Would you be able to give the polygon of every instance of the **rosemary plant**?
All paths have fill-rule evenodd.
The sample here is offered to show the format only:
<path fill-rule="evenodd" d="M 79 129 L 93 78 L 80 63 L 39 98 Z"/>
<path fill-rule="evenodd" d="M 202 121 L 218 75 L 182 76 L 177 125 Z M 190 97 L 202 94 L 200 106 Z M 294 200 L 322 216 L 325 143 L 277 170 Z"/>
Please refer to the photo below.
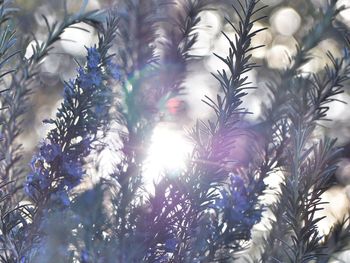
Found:
<path fill-rule="evenodd" d="M 15 17 L 17 11 L 9 1 L 0 1 L 0 103 L 1 136 L 0 147 L 0 263 L 50 263 L 79 262 L 83 263 L 166 262 L 183 263 L 198 262 L 330 262 L 338 253 L 349 248 L 349 215 L 345 215 L 324 235 L 319 226 L 327 217 L 320 215 L 324 204 L 323 194 L 336 183 L 335 174 L 342 151 L 336 139 L 315 133 L 340 95 L 346 91 L 350 81 L 349 27 L 338 19 L 344 9 L 334 0 L 329 0 L 322 10 L 312 13 L 317 22 L 299 42 L 295 54 L 289 57 L 289 65 L 279 70 L 270 69 L 267 61 L 254 59 L 253 53 L 262 46 L 253 46 L 254 39 L 267 28 L 256 24 L 265 23 L 269 8 L 258 0 L 214 1 L 208 0 L 120 0 L 109 10 L 84 11 L 89 1 L 82 1 L 82 9 L 71 15 L 64 1 L 62 21 L 52 22 L 44 14 L 42 19 L 47 29 L 47 38 L 43 43 L 33 36 L 32 55 L 26 58 L 27 39 L 16 31 Z M 212 54 L 223 66 L 211 74 L 219 88 L 214 96 L 204 96 L 202 102 L 212 113 L 207 120 L 198 120 L 186 132 L 192 148 L 184 168 L 176 170 L 162 169 L 150 190 L 146 184 L 148 174 L 145 168 L 153 133 L 159 124 L 169 121 L 166 116 L 167 104 L 186 95 L 186 91 L 193 89 L 186 81 L 191 63 L 203 62 L 206 58 L 192 55 L 199 38 L 202 12 L 224 8 L 229 17 L 220 17 L 227 48 L 226 55 Z M 83 63 L 77 63 L 76 77 L 64 82 L 62 100 L 54 118 L 42 120 L 50 129 L 34 151 L 29 165 L 23 165 L 26 153 L 20 138 L 25 131 L 23 119 L 30 108 L 42 62 L 48 57 L 65 30 L 81 22 L 91 24 L 98 33 L 97 43 L 85 48 L 87 53 Z M 251 73 L 267 71 L 270 79 L 267 85 L 268 101 L 263 101 L 263 110 L 256 124 L 247 119 L 250 109 L 242 105 L 252 90 L 265 88 L 249 78 Z M 312 51 L 331 33 L 337 36 L 343 52 L 341 56 L 327 52 L 327 65 L 317 72 L 306 72 L 302 67 L 313 59 Z M 114 164 L 112 173 L 102 176 L 98 170 L 90 169 L 94 158 L 106 144 L 106 135 L 111 136 L 119 143 L 118 147 L 108 146 L 118 158 L 109 161 Z M 237 148 L 249 152 L 249 158 L 243 161 Z M 277 177 L 282 181 L 276 187 L 268 184 Z M 272 194 L 274 202 L 266 201 Z"/>

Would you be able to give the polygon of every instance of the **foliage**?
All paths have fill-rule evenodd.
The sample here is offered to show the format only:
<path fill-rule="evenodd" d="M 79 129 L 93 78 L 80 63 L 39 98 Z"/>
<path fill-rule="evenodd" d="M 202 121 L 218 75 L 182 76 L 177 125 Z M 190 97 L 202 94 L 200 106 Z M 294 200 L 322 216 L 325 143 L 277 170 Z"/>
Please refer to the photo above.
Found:
<path fill-rule="evenodd" d="M 349 245 L 349 218 L 345 218 L 323 236 L 318 225 L 326 218 L 318 214 L 324 204 L 322 196 L 333 184 L 341 151 L 335 139 L 315 137 L 315 129 L 325 120 L 330 106 L 349 84 L 350 72 L 348 28 L 334 20 L 341 10 L 333 0 L 318 14 L 322 18 L 296 48 L 296 54 L 289 58 L 289 66 L 281 70 L 270 70 L 263 60 L 264 70 L 271 71 L 271 80 L 268 84 L 269 101 L 264 102 L 263 112 L 258 124 L 249 123 L 243 103 L 250 90 L 259 88 L 246 75 L 259 67 L 251 53 L 262 46 L 252 46 L 253 39 L 266 29 L 253 27 L 265 18 L 266 7 L 257 0 L 232 1 L 231 10 L 237 19 L 226 18 L 225 22 L 236 34 L 232 37 L 222 31 L 228 45 L 227 55 L 214 54 L 224 67 L 211 74 L 220 87 L 215 97 L 205 96 L 202 102 L 212 110 L 212 118 L 197 121 L 187 134 L 193 148 L 188 157 L 186 168 L 174 171 L 165 168 L 151 190 L 145 187 L 145 162 L 153 131 L 166 117 L 164 113 L 168 103 L 185 93 L 190 64 L 202 58 L 191 54 L 199 38 L 196 30 L 200 22 L 201 12 L 211 10 L 218 5 L 217 1 L 187 0 L 176 2 L 165 0 L 124 0 L 108 11 L 85 11 L 87 0 L 76 14 L 69 14 L 66 7 L 61 22 L 50 23 L 48 17 L 42 16 L 47 28 L 47 38 L 42 43 L 33 36 L 32 55 L 25 57 L 28 40 L 15 30 L 15 10 L 8 1 L 0 1 L 0 41 L 1 117 L 0 214 L 0 262 L 83 262 L 232 262 L 242 260 L 250 262 L 326 262 Z M 29 109 L 42 62 L 52 54 L 52 49 L 65 30 L 80 23 L 87 23 L 98 31 L 98 43 L 86 48 L 85 62 L 77 64 L 76 77 L 63 83 L 63 98 L 54 118 L 42 121 L 51 128 L 32 155 L 30 170 L 23 163 L 25 158 L 21 141 L 24 114 Z M 327 32 L 336 32 L 343 37 L 344 53 L 340 59 L 328 52 L 329 63 L 319 72 L 305 73 L 301 67 L 312 59 L 312 51 Z M 106 136 L 112 132 L 112 127 L 117 127 L 116 137 L 120 146 L 113 149 L 119 156 L 110 175 L 101 176 L 98 170 L 91 169 L 93 157 L 106 147 Z M 249 160 L 243 161 L 231 152 L 240 147 L 249 152 Z M 266 221 L 266 212 L 274 215 L 257 238 L 256 226 Z M 277 177 L 279 172 L 281 181 L 274 190 L 267 179 Z M 270 204 L 265 201 L 271 191 L 276 200 Z M 88 176 L 93 176 L 95 180 L 90 186 Z M 246 139 L 248 147 L 238 143 Z M 218 1 L 225 6 L 228 1 Z"/>

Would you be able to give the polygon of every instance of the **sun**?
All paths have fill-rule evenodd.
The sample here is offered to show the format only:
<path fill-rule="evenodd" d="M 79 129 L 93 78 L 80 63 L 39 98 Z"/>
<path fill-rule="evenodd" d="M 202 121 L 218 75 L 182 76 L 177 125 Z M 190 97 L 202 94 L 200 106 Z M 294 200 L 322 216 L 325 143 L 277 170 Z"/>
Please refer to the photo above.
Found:
<path fill-rule="evenodd" d="M 160 123 L 155 128 L 151 138 L 151 142 L 144 165 L 143 173 L 146 184 L 156 182 L 165 172 L 168 174 L 175 175 L 180 173 L 185 170 L 190 154 L 193 148 L 193 146 L 186 137 L 183 130 L 175 127 L 175 125 L 170 123 Z"/>

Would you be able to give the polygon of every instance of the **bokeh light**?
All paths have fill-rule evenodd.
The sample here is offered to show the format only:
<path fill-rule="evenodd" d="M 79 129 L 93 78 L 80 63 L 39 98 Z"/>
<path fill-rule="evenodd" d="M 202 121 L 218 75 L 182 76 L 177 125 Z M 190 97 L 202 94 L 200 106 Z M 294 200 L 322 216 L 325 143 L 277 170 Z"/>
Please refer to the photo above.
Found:
<path fill-rule="evenodd" d="M 76 56 L 82 56 L 84 55 L 86 51 L 85 46 L 91 46 L 96 43 L 97 43 L 97 35 L 95 34 L 95 30 L 90 26 L 84 23 L 79 23 L 73 28 L 67 28 L 62 35 L 62 41 L 59 42 L 64 51 L 69 54 Z"/>
<path fill-rule="evenodd" d="M 350 26 L 350 1 L 348 0 L 338 0 L 336 4 L 337 8 L 343 7 L 346 8 L 339 13 L 340 18 L 346 25 Z"/>
<path fill-rule="evenodd" d="M 266 54 L 266 59 L 269 66 L 270 67 L 274 69 L 283 69 L 290 65 L 290 58 L 292 54 L 292 50 L 287 47 L 288 46 L 282 45 L 275 45 L 268 50 Z"/>
<path fill-rule="evenodd" d="M 270 19 L 270 22 L 274 30 L 276 30 L 279 34 L 287 36 L 290 36 L 295 34 L 299 28 L 301 23 L 301 18 L 299 14 L 292 8 L 288 7 L 285 7 L 280 9 L 273 14 Z"/>

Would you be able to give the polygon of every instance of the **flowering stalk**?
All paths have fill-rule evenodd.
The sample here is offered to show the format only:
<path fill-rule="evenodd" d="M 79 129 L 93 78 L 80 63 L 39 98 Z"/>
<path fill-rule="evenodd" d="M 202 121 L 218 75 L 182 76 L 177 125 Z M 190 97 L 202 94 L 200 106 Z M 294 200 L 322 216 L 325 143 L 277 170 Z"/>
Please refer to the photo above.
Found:
<path fill-rule="evenodd" d="M 229 54 L 226 58 L 215 55 L 226 64 L 228 71 L 224 70 L 213 76 L 220 82 L 223 92 L 223 98 L 218 93 L 216 102 L 208 98 L 205 102 L 213 109 L 216 115 L 215 123 L 208 120 L 208 124 L 197 125 L 193 132 L 193 138 L 197 144 L 195 149 L 194 164 L 190 171 L 189 176 L 199 188 L 195 190 L 196 199 L 190 198 L 201 202 L 192 204 L 193 208 L 197 210 L 190 222 L 189 229 L 196 233 L 201 232 L 201 228 L 197 226 L 200 221 L 204 219 L 206 213 L 210 214 L 210 209 L 216 213 L 215 220 L 211 223 L 216 231 L 208 239 L 206 246 L 201 245 L 197 247 L 197 254 L 190 253 L 189 256 L 210 261 L 218 259 L 234 257 L 233 252 L 242 248 L 242 242 L 250 240 L 252 227 L 260 220 L 262 211 L 258 199 L 265 187 L 263 180 L 269 172 L 269 167 L 265 160 L 252 160 L 247 169 L 236 169 L 239 164 L 233 157 L 229 157 L 230 151 L 235 145 L 235 139 L 239 140 L 239 133 L 249 135 L 249 131 L 238 131 L 244 110 L 240 107 L 247 90 L 252 88 L 244 74 L 256 67 L 255 63 L 249 61 L 252 56 L 248 53 L 259 47 L 251 47 L 251 38 L 264 29 L 252 31 L 253 23 L 265 17 L 255 17 L 265 6 L 257 7 L 258 1 L 252 1 L 238 2 L 240 10 L 233 6 L 239 18 L 238 27 L 228 21 L 237 34 L 235 40 L 231 40 L 224 34 L 230 44 Z M 190 244 L 187 249 L 191 248 Z"/>
<path fill-rule="evenodd" d="M 44 122 L 54 124 L 55 128 L 50 131 L 47 137 L 47 141 L 42 144 L 39 150 L 39 154 L 33 158 L 31 165 L 33 173 L 28 176 L 25 190 L 33 199 L 35 203 L 48 201 L 43 199 L 50 199 L 57 191 L 61 194 L 67 194 L 66 191 L 71 189 L 79 183 L 83 174 L 83 158 L 87 156 L 91 151 L 91 145 L 96 139 L 97 132 L 100 127 L 105 124 L 104 120 L 108 112 L 109 100 L 108 102 L 109 89 L 103 83 L 106 79 L 103 71 L 100 53 L 96 47 L 87 48 L 88 53 L 87 58 L 87 64 L 85 68 L 82 67 L 78 68 L 78 75 L 76 79 L 65 83 L 64 96 L 64 101 L 59 109 L 55 120 L 49 120 Z M 68 205 L 68 196 L 62 197 L 62 201 Z"/>
<path fill-rule="evenodd" d="M 155 260 L 168 260 L 172 262 L 210 261 L 221 258 L 226 257 L 226 253 L 220 255 L 220 250 L 230 249 L 242 241 L 250 238 L 250 229 L 259 220 L 261 212 L 257 205 L 257 197 L 264 187 L 262 180 L 265 176 L 264 172 L 253 171 L 246 171 L 246 180 L 234 175 L 230 176 L 230 171 L 225 168 L 229 160 L 229 149 L 234 146 L 233 135 L 244 111 L 240 107 L 242 98 L 250 85 L 242 75 L 256 66 L 249 61 L 250 57 L 249 52 L 254 49 L 250 45 L 251 38 L 259 31 L 251 32 L 253 17 L 258 11 L 255 7 L 257 1 L 248 1 L 245 6 L 241 5 L 243 11 L 237 11 L 241 19 L 238 28 L 231 24 L 238 34 L 235 43 L 226 36 L 230 44 L 230 51 L 227 58 L 218 57 L 228 66 L 229 71 L 224 70 L 215 75 L 222 87 L 224 97 L 218 94 L 216 103 L 208 98 L 207 104 L 214 109 L 216 116 L 215 122 L 210 121 L 199 124 L 193 129 L 192 136 L 196 146 L 192 159 L 192 163 L 184 173 L 175 178 L 165 177 L 156 187 L 156 196 L 151 201 L 155 204 L 151 207 L 161 214 L 157 216 L 169 224 L 158 224 L 164 228 L 164 237 L 168 239 L 164 245 L 151 252 Z M 236 227 L 232 227 L 238 222 L 242 224 L 240 228 L 244 233 L 235 232 Z M 243 195 L 239 199 L 230 198 L 237 191 Z M 233 222 L 232 214 L 242 216 Z M 223 207 L 216 204 L 217 200 L 222 200 Z M 211 211 L 217 213 L 216 219 L 210 215 Z M 219 220 L 224 213 L 224 221 Z M 222 234 L 223 240 L 217 237 Z M 253 200 L 246 203 L 252 196 Z M 225 184 L 229 186 L 226 192 Z M 228 229 L 224 230 L 228 223 Z M 252 216 L 251 221 L 247 219 Z M 231 177 L 230 181 L 226 182 Z"/>
<path fill-rule="evenodd" d="M 95 23 L 97 18 L 98 12 L 84 12 L 81 9 L 79 13 L 70 15 L 65 11 L 63 22 L 56 22 L 51 26 L 47 23 L 48 31 L 48 35 L 46 40 L 40 43 L 34 38 L 36 44 L 31 46 L 33 53 L 29 58 L 25 58 L 25 53 L 26 47 L 21 47 L 22 51 L 19 60 L 21 63 L 16 64 L 16 70 L 12 73 L 12 77 L 11 81 L 8 85 L 9 91 L 4 94 L 1 98 L 1 104 L 7 107 L 6 111 L 1 112 L 0 119 L 3 124 L 1 129 L 3 137 L 1 144 L 1 152 L 4 157 L 0 168 L 3 179 L 9 181 L 16 181 L 14 189 L 19 189 L 17 181 L 22 180 L 23 173 L 25 169 L 21 168 L 22 154 L 22 146 L 17 141 L 17 139 L 23 131 L 22 126 L 23 122 L 22 118 L 27 110 L 29 97 L 32 85 L 40 71 L 40 65 L 43 60 L 49 53 L 52 49 L 54 44 L 61 39 L 62 33 L 68 28 L 80 22 Z M 47 18 L 43 15 L 43 19 L 47 22 Z M 23 197 L 19 196 L 17 198 L 21 199 Z"/>
<path fill-rule="evenodd" d="M 44 121 L 55 126 L 49 133 L 46 139 L 39 148 L 38 154 L 33 157 L 31 164 L 32 172 L 28 175 L 25 185 L 25 191 L 35 206 L 32 218 L 30 242 L 35 237 L 45 214 L 49 214 L 56 209 L 65 207 L 70 204 L 69 191 L 79 184 L 84 174 L 84 159 L 91 153 L 93 145 L 98 139 L 98 131 L 108 124 L 108 118 L 111 101 L 111 90 L 106 81 L 112 73 L 110 58 L 107 53 L 115 36 L 115 30 L 119 21 L 114 17 L 107 21 L 107 28 L 99 38 L 99 46 L 87 48 L 87 61 L 85 66 L 79 66 L 77 78 L 65 83 L 64 92 L 64 99 L 54 119 Z"/>
<path fill-rule="evenodd" d="M 261 134 L 244 124 L 246 109 L 242 109 L 242 102 L 247 90 L 253 88 L 246 74 L 257 66 L 251 60 L 252 38 L 263 29 L 253 30 L 254 23 L 260 19 L 258 15 L 265 7 L 257 6 L 259 0 L 234 1 L 233 6 L 238 23 L 227 22 L 237 34 L 231 39 L 224 33 L 230 47 L 226 57 L 217 56 L 225 65 L 225 69 L 213 74 L 222 88 L 215 98 L 206 97 L 204 101 L 213 110 L 214 118 L 206 122 L 201 121 L 189 132 L 194 146 L 187 168 L 180 172 L 164 171 L 159 182 L 154 184 L 154 194 L 143 189 L 143 166 L 151 132 L 163 116 L 162 108 L 168 99 L 181 93 L 188 63 L 192 60 L 191 50 L 197 39 L 195 29 L 199 24 L 200 12 L 215 3 L 229 1 L 181 0 L 172 5 L 168 0 L 160 1 L 167 4 L 164 9 L 157 7 L 159 1 L 123 0 L 118 10 L 119 22 L 114 12 L 104 25 L 96 25 L 100 33 L 98 46 L 87 48 L 86 64 L 78 67 L 76 79 L 64 83 L 64 99 L 54 119 L 44 121 L 53 126 L 32 160 L 31 171 L 26 180 L 24 190 L 32 204 L 23 206 L 6 191 L 0 191 L 0 262 L 22 263 L 37 262 L 83 262 L 228 262 L 235 261 L 242 250 L 255 243 L 252 239 L 252 230 L 263 216 L 266 177 L 278 170 L 284 173 L 282 191 L 272 209 L 277 222 L 271 221 L 272 229 L 264 238 L 272 244 L 259 246 L 263 252 L 253 262 L 308 262 L 312 260 L 324 262 L 330 258 L 322 253 L 332 253 L 344 248 L 349 227 L 340 224 L 343 229 L 337 238 L 338 228 L 321 243 L 317 225 L 322 219 L 317 217 L 316 212 L 321 209 L 321 196 L 331 183 L 331 177 L 335 170 L 338 151 L 333 140 L 326 138 L 319 141 L 312 140 L 313 131 L 318 121 L 326 118 L 329 103 L 341 92 L 350 75 L 348 56 L 341 60 L 329 55 L 331 63 L 319 74 L 301 74 L 300 66 L 308 60 L 309 50 L 314 47 L 322 37 L 321 32 L 330 29 L 337 11 L 333 0 L 325 13 L 325 17 L 304 41 L 291 61 L 292 65 L 280 73 L 271 86 L 272 106 L 266 110 Z M 52 45 L 66 27 L 80 21 L 92 22 L 97 12 L 87 13 L 86 21 L 81 11 L 69 18 L 66 14 L 63 22 L 50 25 L 46 19 L 49 35 L 46 43 L 33 46 L 33 56 L 19 66 L 10 83 L 11 91 L 0 99 L 10 105 L 10 112 L 2 111 L 4 140 L 2 150 L 6 159 L 0 169 L 2 180 L 0 190 L 10 189 L 10 178 L 17 179 L 21 176 L 20 151 L 16 139 L 21 132 L 20 120 L 26 106 L 31 84 L 40 70 L 39 65 L 48 54 Z M 112 120 L 118 125 L 117 139 L 121 146 L 116 151 L 119 161 L 109 179 L 104 178 L 90 189 L 82 189 L 77 194 L 72 194 L 84 177 L 89 158 L 111 125 Z M 244 163 L 232 149 L 246 150 L 239 140 L 247 140 L 254 154 Z M 0 41 L 0 66 L 6 64 L 8 57 L 1 57 L 1 42 L 10 47 L 13 39 L 12 32 L 4 30 L 3 41 Z M 116 86 L 117 99 L 113 100 L 113 93 L 108 81 L 111 77 L 124 79 Z M 109 55 L 116 34 L 121 34 L 116 45 L 118 57 Z M 176 26 L 162 22 L 168 17 Z M 331 239 L 338 239 L 340 243 L 333 245 Z M 164 36 L 158 45 L 158 33 Z"/>

